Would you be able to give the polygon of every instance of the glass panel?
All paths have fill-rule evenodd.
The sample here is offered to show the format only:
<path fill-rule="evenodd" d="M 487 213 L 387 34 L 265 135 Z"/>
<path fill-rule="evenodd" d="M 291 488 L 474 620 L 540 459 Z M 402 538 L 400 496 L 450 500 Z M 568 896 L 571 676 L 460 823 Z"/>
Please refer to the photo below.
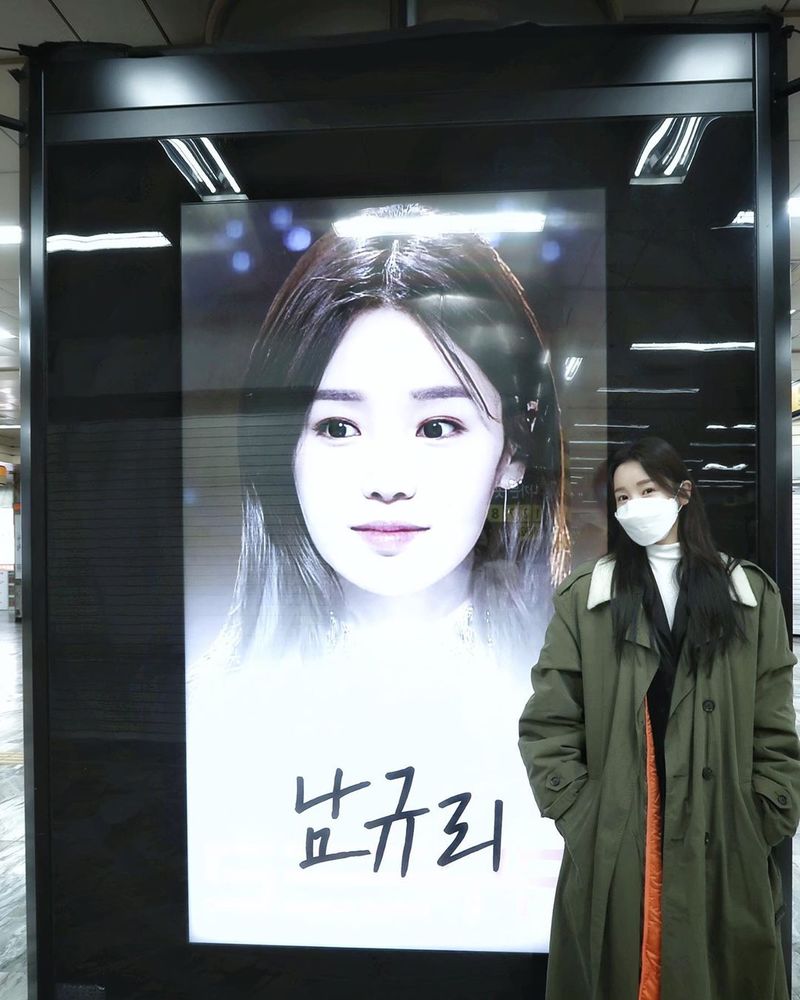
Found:
<path fill-rule="evenodd" d="M 605 419 L 605 275 L 602 191 L 560 191 L 315 201 L 231 202 L 186 206 L 182 218 L 186 657 L 189 679 L 188 755 L 190 936 L 193 941 L 477 951 L 546 951 L 561 842 L 553 825 L 539 818 L 509 725 L 528 696 L 531 655 L 544 639 L 553 581 L 565 575 L 569 554 L 561 423 Z M 586 546 L 590 523 L 582 506 L 572 510 L 572 527 Z M 329 799 L 338 772 L 354 797 Z"/>
<path fill-rule="evenodd" d="M 324 978 L 349 996 L 369 974 L 382 974 L 387 996 L 452 994 L 474 997 L 528 995 L 545 965 L 528 954 L 544 951 L 561 840 L 535 809 L 515 746 L 515 731 L 548 612 L 549 589 L 568 567 L 605 550 L 605 462 L 616 446 L 648 432 L 673 440 L 696 476 L 721 548 L 740 557 L 755 555 L 755 352 L 752 177 L 718 170 L 719 162 L 752 163 L 752 121 L 742 117 L 706 121 L 646 119 L 504 127 L 384 131 L 85 145 L 51 151 L 49 219 L 50 460 L 48 489 L 53 827 L 58 978 L 150 995 L 216 996 L 247 996 L 279 974 L 298 997 Z M 429 239 L 389 232 L 364 245 L 374 258 L 357 280 L 341 244 L 318 244 L 334 223 L 395 204 L 422 203 L 448 222 L 450 281 L 407 268 Z M 487 446 L 452 455 L 470 442 L 472 426 Z M 451 228 L 466 216 L 472 220 L 459 244 Z M 241 536 L 241 488 L 252 500 Z M 398 519 L 425 492 L 430 506 Z M 318 864 L 321 854 L 369 852 Z M 474 793 L 461 818 L 453 815 L 465 792 Z M 428 950 L 410 965 L 401 949 Z M 453 821 L 470 823 L 460 842 Z"/>

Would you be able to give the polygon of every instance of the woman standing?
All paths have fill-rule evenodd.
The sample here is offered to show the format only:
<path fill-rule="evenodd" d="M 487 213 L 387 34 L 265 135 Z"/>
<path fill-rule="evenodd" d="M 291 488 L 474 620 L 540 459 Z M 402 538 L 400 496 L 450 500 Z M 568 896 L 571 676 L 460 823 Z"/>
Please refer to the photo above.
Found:
<path fill-rule="evenodd" d="M 566 843 L 553 916 L 547 997 L 553 1000 L 787 1000 L 779 926 L 783 911 L 780 876 L 770 849 L 796 829 L 800 815 L 800 758 L 792 696 L 792 656 L 777 585 L 759 567 L 717 553 L 701 502 L 684 464 L 670 444 L 651 436 L 618 451 L 609 465 L 610 489 L 616 510 L 607 556 L 576 570 L 558 590 L 545 644 L 532 676 L 534 692 L 520 720 L 520 747 L 539 809 L 556 823 Z"/>

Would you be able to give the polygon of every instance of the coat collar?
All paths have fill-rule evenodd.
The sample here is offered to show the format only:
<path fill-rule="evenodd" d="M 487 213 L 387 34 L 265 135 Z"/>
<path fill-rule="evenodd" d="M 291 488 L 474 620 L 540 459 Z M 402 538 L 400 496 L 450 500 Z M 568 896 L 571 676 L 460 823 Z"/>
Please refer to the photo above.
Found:
<path fill-rule="evenodd" d="M 610 556 L 604 556 L 598 560 L 592 572 L 587 602 L 587 611 L 611 600 L 612 594 L 612 581 L 614 566 L 614 559 Z M 757 607 L 757 601 L 744 569 L 741 565 L 737 565 L 731 574 L 730 581 L 731 595 L 734 600 L 747 607 Z"/>

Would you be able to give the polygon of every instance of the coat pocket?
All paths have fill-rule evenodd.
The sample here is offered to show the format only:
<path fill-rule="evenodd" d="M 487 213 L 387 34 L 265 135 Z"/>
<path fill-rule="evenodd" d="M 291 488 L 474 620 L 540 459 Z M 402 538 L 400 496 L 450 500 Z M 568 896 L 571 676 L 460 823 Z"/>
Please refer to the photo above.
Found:
<path fill-rule="evenodd" d="M 599 786 L 594 782 L 588 781 L 581 789 L 572 805 L 556 820 L 556 826 L 563 839 L 579 881 L 583 881 L 582 873 L 585 874 L 587 855 L 587 850 L 591 853 L 596 837 L 596 809 Z"/>
<path fill-rule="evenodd" d="M 770 851 L 770 846 L 766 839 L 763 829 L 761 814 L 756 795 L 751 783 L 745 783 L 740 786 L 744 806 L 744 810 L 752 835 L 764 854 L 768 855 Z"/>

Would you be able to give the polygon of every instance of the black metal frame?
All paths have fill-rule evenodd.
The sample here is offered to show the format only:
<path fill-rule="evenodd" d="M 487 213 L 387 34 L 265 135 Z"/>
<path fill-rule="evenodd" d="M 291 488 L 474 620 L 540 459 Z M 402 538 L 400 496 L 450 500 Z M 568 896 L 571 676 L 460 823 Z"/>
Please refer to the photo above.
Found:
<path fill-rule="evenodd" d="M 547 85 L 510 104 L 491 88 L 464 101 L 463 95 L 425 90 L 369 99 L 344 90 L 341 96 L 232 101 L 224 80 L 212 74 L 210 88 L 197 102 L 132 106 L 115 82 L 116 74 L 143 80 L 154 67 L 161 74 L 172 64 L 201 77 L 215 61 L 233 55 L 246 62 L 253 51 L 153 52 L 153 58 L 130 59 L 118 49 L 79 47 L 79 61 L 61 59 L 70 49 L 56 46 L 31 51 L 25 84 L 28 132 L 23 138 L 22 193 L 23 212 L 21 354 L 23 416 L 22 447 L 22 492 L 25 733 L 30 995 L 44 1000 L 52 995 L 53 971 L 48 770 L 49 766 L 47 552 L 45 439 L 47 425 L 45 253 L 46 226 L 45 211 L 47 147 L 51 144 L 182 135 L 296 131 L 339 128 L 500 122 L 754 110 L 756 133 L 756 265 L 758 357 L 758 458 L 759 562 L 778 581 L 788 610 L 791 592 L 790 551 L 781 541 L 789 535 L 791 521 L 789 265 L 788 218 L 785 201 L 788 191 L 785 40 L 777 18 L 766 16 L 709 21 L 683 20 L 657 25 L 618 25 L 587 29 L 543 29 L 533 26 L 489 32 L 470 29 L 454 36 L 423 29 L 365 39 L 324 40 L 304 45 L 322 54 L 336 53 L 343 45 L 366 55 L 375 45 L 396 53 L 401 46 L 448 39 L 457 47 L 479 37 L 483 43 L 516 44 L 556 33 L 602 44 L 628 36 L 641 44 L 654 37 L 688 45 L 696 35 L 751 35 L 753 74 L 697 81 L 665 79 L 656 65 L 653 79 L 626 79 L 624 66 L 615 77 L 592 87 Z M 788 904 L 791 909 L 791 844 L 785 843 L 778 854 Z M 784 921 L 784 948 L 789 971 L 791 920 Z M 409 4 L 397 4 L 398 26 L 407 15 Z M 251 78 L 269 84 L 269 71 Z M 284 45 L 272 52 L 277 60 L 287 49 Z"/>
<path fill-rule="evenodd" d="M 29 127 L 21 139 L 21 196 L 23 239 L 20 258 L 20 362 L 22 419 L 21 442 L 21 494 L 24 736 L 26 830 L 26 868 L 28 931 L 28 971 L 29 995 L 46 997 L 48 988 L 40 989 L 40 984 L 48 982 L 52 965 L 52 926 L 49 918 L 51 894 L 49 836 L 49 729 L 47 647 L 46 534 L 46 461 L 45 448 L 47 420 L 45 255 L 46 251 L 44 107 L 42 74 L 29 66 L 23 88 L 23 115 Z"/>
<path fill-rule="evenodd" d="M 756 147 L 756 219 L 758 414 L 758 544 L 760 564 L 773 575 L 782 593 L 786 621 L 792 621 L 792 579 L 791 546 L 786 543 L 792 532 L 791 493 L 791 357 L 788 188 L 788 118 L 786 106 L 786 45 L 780 33 L 760 34 L 754 37 L 754 80 Z M 782 925 L 782 943 L 787 966 L 787 978 L 791 987 L 792 844 L 787 840 L 776 848 L 776 857 L 782 873 L 787 916 Z"/>

